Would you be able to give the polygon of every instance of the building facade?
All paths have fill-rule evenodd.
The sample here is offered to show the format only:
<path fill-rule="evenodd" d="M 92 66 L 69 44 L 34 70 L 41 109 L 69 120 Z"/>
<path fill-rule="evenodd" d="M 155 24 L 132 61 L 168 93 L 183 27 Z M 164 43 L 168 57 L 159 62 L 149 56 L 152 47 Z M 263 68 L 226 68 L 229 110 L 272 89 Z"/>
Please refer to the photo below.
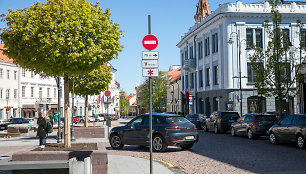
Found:
<path fill-rule="evenodd" d="M 181 66 L 174 65 L 176 66 L 172 66 L 170 70 L 169 70 L 167 74 L 168 78 L 167 87 L 167 112 L 173 112 L 171 113 L 181 114 Z"/>
<path fill-rule="evenodd" d="M 264 25 L 265 19 L 271 21 L 271 7 L 268 2 L 248 3 L 244 3 L 238 1 L 234 3 L 221 4 L 216 10 L 199 22 L 195 23 L 181 39 L 177 45 L 180 49 L 180 56 L 182 68 L 181 76 L 182 90 L 182 100 L 186 101 L 182 107 L 183 113 L 203 113 L 207 115 L 216 110 L 232 110 L 237 111 L 241 114 L 253 112 L 272 112 L 278 110 L 275 97 L 266 97 L 258 93 L 254 86 L 255 82 L 255 74 L 251 67 L 250 61 L 248 55 L 255 52 L 252 50 L 246 50 L 251 44 L 261 48 L 265 51 L 269 40 Z M 298 47 L 300 43 L 297 31 L 301 31 L 296 22 L 298 16 L 302 23 L 306 23 L 306 7 L 305 2 L 289 2 L 291 3 L 281 4 L 278 9 L 282 15 L 282 22 L 280 26 L 283 31 L 287 33 L 290 40 L 294 47 Z M 286 101 L 289 106 L 289 113 L 297 113 L 297 102 L 296 98 L 290 98 Z M 193 101 L 190 106 L 187 101 L 191 93 Z M 294 77 L 294 72 L 291 72 L 291 76 Z M 234 44 L 229 44 L 230 39 Z M 239 112 L 242 107 L 242 113 Z"/>

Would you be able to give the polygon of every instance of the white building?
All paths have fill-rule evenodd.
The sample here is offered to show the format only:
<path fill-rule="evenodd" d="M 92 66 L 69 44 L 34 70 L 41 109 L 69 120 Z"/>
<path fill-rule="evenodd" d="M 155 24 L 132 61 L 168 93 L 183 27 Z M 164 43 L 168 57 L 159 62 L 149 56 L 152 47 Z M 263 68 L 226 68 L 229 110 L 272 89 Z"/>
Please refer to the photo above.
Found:
<path fill-rule="evenodd" d="M 3 44 L 0 44 L 0 120 L 5 119 L 7 119 L 11 117 L 15 117 L 19 116 L 20 107 L 19 98 L 19 77 L 18 79 L 19 73 L 19 68 L 14 64 L 12 60 L 7 58 L 6 56 L 2 54 Z"/>
<path fill-rule="evenodd" d="M 254 87 L 255 78 L 254 73 L 251 69 L 250 62 L 247 55 L 253 52 L 245 50 L 248 46 L 253 44 L 258 47 L 266 48 L 268 43 L 268 37 L 264 25 L 264 21 L 268 19 L 271 21 L 270 12 L 271 8 L 268 2 L 248 3 L 238 2 L 223 4 L 208 16 L 191 27 L 187 33 L 182 36 L 181 40 L 177 45 L 180 49 L 180 56 L 182 68 L 181 78 L 182 80 L 182 93 L 185 94 L 181 99 L 185 100 L 183 107 L 183 112 L 187 113 L 192 112 L 203 113 L 208 115 L 215 110 L 234 110 L 240 112 L 240 107 L 239 78 L 236 77 L 242 77 L 242 83 L 241 87 L 242 91 L 242 114 L 249 113 L 251 109 L 251 104 L 256 106 L 256 112 L 261 112 L 276 111 L 278 106 L 275 103 L 275 98 L 270 98 L 259 95 Z M 306 23 L 306 2 L 295 2 L 291 1 L 279 6 L 278 9 L 282 15 L 281 29 L 287 33 L 294 48 L 299 46 L 299 35 L 297 34 L 300 29 L 295 22 L 300 18 L 302 23 Z M 289 113 L 296 113 L 296 99 L 291 98 L 289 101 Z M 239 47 L 237 43 L 241 43 L 241 62 L 238 61 L 238 49 Z M 187 101 L 190 93 L 193 98 L 193 103 L 189 106 Z M 231 37 L 234 42 L 231 46 L 228 42 Z M 241 63 L 241 76 L 239 76 L 239 63 Z"/>

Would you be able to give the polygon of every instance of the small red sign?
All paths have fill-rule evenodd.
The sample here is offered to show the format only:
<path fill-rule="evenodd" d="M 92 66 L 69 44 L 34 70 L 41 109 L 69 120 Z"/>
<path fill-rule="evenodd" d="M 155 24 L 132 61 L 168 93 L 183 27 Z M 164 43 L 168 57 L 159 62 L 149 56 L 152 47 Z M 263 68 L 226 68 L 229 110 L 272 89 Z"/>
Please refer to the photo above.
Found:
<path fill-rule="evenodd" d="M 192 94 L 189 94 L 189 97 L 192 97 Z"/>
<path fill-rule="evenodd" d="M 158 43 L 158 40 L 154 35 L 150 34 L 148 35 L 147 35 L 143 38 L 142 43 L 145 49 L 149 50 L 153 50 L 157 47 Z"/>

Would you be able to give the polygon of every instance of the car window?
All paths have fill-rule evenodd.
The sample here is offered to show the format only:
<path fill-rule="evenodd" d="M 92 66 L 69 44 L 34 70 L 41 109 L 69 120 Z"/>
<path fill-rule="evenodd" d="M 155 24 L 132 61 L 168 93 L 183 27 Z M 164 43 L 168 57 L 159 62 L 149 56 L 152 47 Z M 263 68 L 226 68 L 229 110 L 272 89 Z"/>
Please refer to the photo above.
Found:
<path fill-rule="evenodd" d="M 258 115 L 257 117 L 256 115 L 256 120 L 263 121 L 277 121 L 277 119 L 275 115 Z"/>
<path fill-rule="evenodd" d="M 226 119 L 233 119 L 237 120 L 239 117 L 238 113 L 232 112 L 222 112 L 221 114 L 221 118 Z"/>
<path fill-rule="evenodd" d="M 182 117 L 174 116 L 176 117 L 168 117 L 166 118 L 167 122 L 171 124 L 172 123 L 176 123 L 174 124 L 181 123 L 188 123 L 189 122 L 186 118 Z"/>
<path fill-rule="evenodd" d="M 136 127 L 141 125 L 143 118 L 141 115 L 140 117 L 136 117 L 135 119 L 130 122 L 131 127 Z"/>
<path fill-rule="evenodd" d="M 291 124 L 292 118 L 292 116 L 288 116 L 286 117 L 282 120 L 281 120 L 280 124 L 282 125 Z"/>
<path fill-rule="evenodd" d="M 304 116 L 297 116 L 299 117 L 294 117 L 293 121 L 292 121 L 294 125 L 302 126 L 306 126 L 306 117 Z"/>
<path fill-rule="evenodd" d="M 237 120 L 239 122 L 246 120 L 245 119 L 246 115 L 244 115 Z"/>

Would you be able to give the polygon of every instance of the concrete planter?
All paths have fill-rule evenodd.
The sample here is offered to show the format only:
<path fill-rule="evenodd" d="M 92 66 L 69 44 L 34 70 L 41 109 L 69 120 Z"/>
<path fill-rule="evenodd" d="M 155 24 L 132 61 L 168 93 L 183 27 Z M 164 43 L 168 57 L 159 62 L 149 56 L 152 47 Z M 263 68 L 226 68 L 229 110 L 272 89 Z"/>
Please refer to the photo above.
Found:
<path fill-rule="evenodd" d="M 97 143 L 97 150 L 79 151 L 30 151 L 34 149 L 32 149 L 23 152 L 19 152 L 12 155 L 12 161 L 58 161 L 67 160 L 67 161 L 72 158 L 83 159 L 87 157 L 91 157 L 92 170 L 92 174 L 107 174 L 107 165 L 108 163 L 107 152 L 103 144 L 104 143 Z"/>
<path fill-rule="evenodd" d="M 105 136 L 105 128 L 103 127 L 74 127 L 74 135 L 76 139 L 83 138 L 104 138 Z"/>

